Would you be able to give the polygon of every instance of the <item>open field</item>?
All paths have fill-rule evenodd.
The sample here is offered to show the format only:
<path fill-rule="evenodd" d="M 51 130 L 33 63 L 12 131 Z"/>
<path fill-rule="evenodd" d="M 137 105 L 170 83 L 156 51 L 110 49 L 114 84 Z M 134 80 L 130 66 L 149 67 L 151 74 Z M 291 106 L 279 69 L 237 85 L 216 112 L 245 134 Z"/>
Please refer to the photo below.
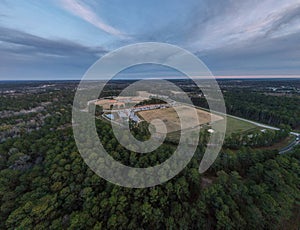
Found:
<path fill-rule="evenodd" d="M 95 106 L 96 105 L 103 106 L 101 107 L 105 110 L 108 110 L 112 108 L 110 107 L 117 103 L 118 102 L 114 99 L 100 99 L 102 100 L 97 100 L 99 101 L 95 102 Z"/>
<path fill-rule="evenodd" d="M 193 108 L 189 106 L 182 105 L 176 107 L 176 110 L 176 112 L 174 108 L 169 108 L 152 110 L 142 111 L 138 112 L 138 115 L 148 122 L 150 122 L 155 119 L 159 119 L 163 121 L 166 125 L 168 134 L 169 133 L 178 131 L 182 129 L 187 129 L 195 127 L 199 125 L 207 124 L 211 122 L 217 121 L 223 119 L 223 117 L 218 115 L 212 114 L 208 112 L 203 110 L 197 109 L 198 121 L 194 119 L 193 118 Z M 182 123 L 183 127 L 181 127 L 181 125 L 178 114 L 177 115 L 177 111 L 182 115 L 183 121 Z"/>
<path fill-rule="evenodd" d="M 127 104 L 128 105 L 134 105 L 148 99 L 147 97 L 137 96 L 119 96 L 113 99 L 100 99 L 93 103 L 96 105 L 102 106 L 104 110 L 108 110 L 113 109 L 111 108 L 118 109 L 125 108 Z"/>
<path fill-rule="evenodd" d="M 237 119 L 230 117 L 227 116 L 227 120 L 226 135 L 228 136 L 232 134 L 232 133 L 236 133 L 245 132 L 253 129 L 260 128 L 253 124 L 249 123 L 248 122 Z"/>
<path fill-rule="evenodd" d="M 256 125 L 246 121 L 240 120 L 242 119 L 237 119 L 231 116 L 228 116 L 224 114 L 222 114 L 218 115 L 224 118 L 226 116 L 227 121 L 226 132 L 226 136 L 230 136 L 233 133 L 247 132 L 247 131 L 255 129 L 261 129 L 263 128 L 259 127 Z M 203 110 L 208 112 L 209 110 L 207 109 L 203 109 Z M 198 108 L 200 109 L 199 106 Z"/>

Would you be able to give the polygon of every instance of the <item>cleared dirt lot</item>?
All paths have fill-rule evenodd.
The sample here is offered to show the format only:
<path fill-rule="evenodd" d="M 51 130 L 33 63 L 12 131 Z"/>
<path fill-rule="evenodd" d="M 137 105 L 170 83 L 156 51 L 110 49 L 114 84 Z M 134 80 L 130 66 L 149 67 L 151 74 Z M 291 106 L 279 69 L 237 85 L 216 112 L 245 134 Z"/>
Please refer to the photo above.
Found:
<path fill-rule="evenodd" d="M 102 106 L 104 110 L 110 110 L 114 105 L 114 109 L 121 109 L 126 107 L 126 105 L 134 105 L 140 103 L 141 101 L 148 100 L 149 98 L 138 96 L 132 96 L 134 97 L 127 96 L 129 97 L 123 96 L 119 96 L 114 99 L 100 99 L 95 102 L 95 106 L 96 105 Z"/>
<path fill-rule="evenodd" d="M 153 119 L 158 119 L 162 120 L 165 124 L 167 128 L 167 133 L 178 131 L 182 129 L 187 129 L 195 127 L 199 125 L 205 124 L 223 119 L 222 116 L 215 115 L 205 111 L 196 108 L 198 119 L 195 119 L 194 114 L 195 112 L 192 107 L 183 105 L 174 107 L 177 109 L 171 108 L 159 109 L 143 111 L 138 112 L 138 115 L 145 120 L 150 123 Z M 180 121 L 180 120 L 178 114 L 182 117 L 182 127 Z"/>

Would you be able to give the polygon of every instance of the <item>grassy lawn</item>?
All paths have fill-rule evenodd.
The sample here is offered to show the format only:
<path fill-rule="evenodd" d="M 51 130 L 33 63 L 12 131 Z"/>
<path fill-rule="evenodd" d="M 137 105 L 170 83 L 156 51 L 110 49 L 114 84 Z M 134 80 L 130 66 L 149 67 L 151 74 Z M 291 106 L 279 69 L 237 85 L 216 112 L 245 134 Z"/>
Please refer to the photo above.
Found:
<path fill-rule="evenodd" d="M 229 136 L 233 133 L 237 133 L 246 132 L 252 130 L 259 129 L 263 129 L 259 127 L 250 123 L 240 120 L 231 117 L 227 117 L 227 121 L 226 136 Z M 179 140 L 180 136 L 180 131 L 176 131 L 178 132 L 173 132 L 168 134 L 168 138 L 172 140 Z M 210 127 L 207 126 L 205 124 L 202 128 L 206 130 Z"/>
<path fill-rule="evenodd" d="M 258 127 L 250 123 L 240 120 L 231 117 L 227 117 L 227 121 L 226 136 L 228 136 L 232 134 L 233 133 L 237 133 L 244 132 L 258 128 Z"/>
<path fill-rule="evenodd" d="M 257 126 L 252 124 L 245 121 L 244 121 L 230 117 L 227 116 L 227 120 L 226 135 L 227 136 L 231 135 L 233 133 L 245 132 L 251 130 L 256 129 L 260 129 Z M 201 108 L 198 108 L 208 112 L 209 110 Z"/>

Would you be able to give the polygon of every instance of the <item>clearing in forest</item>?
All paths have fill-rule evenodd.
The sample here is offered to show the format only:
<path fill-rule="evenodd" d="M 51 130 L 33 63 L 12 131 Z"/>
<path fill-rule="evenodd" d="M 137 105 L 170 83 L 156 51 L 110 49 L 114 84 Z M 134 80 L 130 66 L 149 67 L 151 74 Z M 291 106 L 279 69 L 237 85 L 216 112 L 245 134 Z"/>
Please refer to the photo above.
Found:
<path fill-rule="evenodd" d="M 165 123 L 168 133 L 178 131 L 182 129 L 186 129 L 193 128 L 199 125 L 208 124 L 215 121 L 221 120 L 224 118 L 218 115 L 212 114 L 204 110 L 196 109 L 198 117 L 198 120 L 193 119 L 193 107 L 188 106 L 184 105 L 180 105 L 175 107 L 177 111 L 181 114 L 183 118 L 182 127 L 181 126 L 180 120 L 178 115 L 174 108 L 168 108 L 151 110 L 141 111 L 137 113 L 141 118 L 150 123 L 153 119 L 160 119 Z"/>

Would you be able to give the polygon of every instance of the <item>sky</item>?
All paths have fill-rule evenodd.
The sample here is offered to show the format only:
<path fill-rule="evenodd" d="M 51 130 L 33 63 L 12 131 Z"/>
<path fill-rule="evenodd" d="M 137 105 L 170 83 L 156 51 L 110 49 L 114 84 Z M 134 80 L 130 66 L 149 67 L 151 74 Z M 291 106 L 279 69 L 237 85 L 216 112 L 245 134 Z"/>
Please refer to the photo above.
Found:
<path fill-rule="evenodd" d="M 42 0 L 0 0 L 0 80 L 23 80 L 30 79 L 35 80 L 80 79 L 88 68 L 103 55 L 122 46 L 142 42 L 164 42 L 179 46 L 197 55 L 216 76 L 288 76 L 295 75 L 300 76 L 300 0 L 245 0 L 241 1 L 235 0 L 150 0 L 146 1 L 136 0 Z"/>

